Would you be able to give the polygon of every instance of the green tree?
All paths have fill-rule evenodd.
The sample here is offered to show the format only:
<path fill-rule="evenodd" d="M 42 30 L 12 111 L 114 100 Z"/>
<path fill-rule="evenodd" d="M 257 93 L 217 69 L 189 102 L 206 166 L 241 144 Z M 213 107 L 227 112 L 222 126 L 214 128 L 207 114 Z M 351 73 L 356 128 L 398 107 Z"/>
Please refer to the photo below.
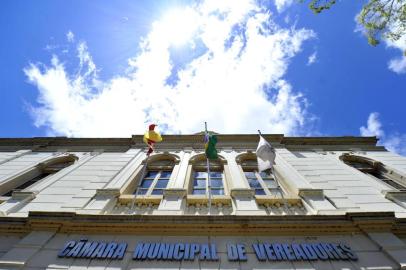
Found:
<path fill-rule="evenodd" d="M 374 46 L 378 45 L 380 40 L 385 39 L 393 41 L 397 41 L 404 35 L 406 35 L 406 0 L 369 0 L 363 7 L 357 18 L 357 19 L 365 34 L 368 40 L 368 43 Z M 332 7 L 336 2 L 336 0 L 310 0 L 309 7 L 313 12 L 317 14 Z M 302 2 L 305 0 L 299 0 Z M 406 57 L 406 51 L 404 53 Z"/>

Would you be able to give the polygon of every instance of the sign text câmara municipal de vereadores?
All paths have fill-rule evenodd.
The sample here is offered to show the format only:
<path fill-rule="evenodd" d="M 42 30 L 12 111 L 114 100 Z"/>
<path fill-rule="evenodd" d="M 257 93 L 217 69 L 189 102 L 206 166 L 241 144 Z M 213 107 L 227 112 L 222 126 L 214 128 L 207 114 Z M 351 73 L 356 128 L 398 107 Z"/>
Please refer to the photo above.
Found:
<path fill-rule="evenodd" d="M 357 256 L 349 246 L 343 243 L 283 243 L 264 242 L 252 244 L 252 248 L 256 256 L 259 261 L 280 261 L 287 260 L 291 261 L 300 260 L 358 260 Z M 167 260 L 174 261 L 187 260 L 214 261 L 219 260 L 219 256 L 216 244 L 186 243 L 138 243 L 136 246 L 132 255 L 133 260 Z M 127 247 L 127 243 L 123 242 L 105 242 L 89 241 L 84 239 L 77 241 L 68 241 L 58 254 L 59 257 L 66 258 L 109 259 L 120 260 L 124 257 Z M 227 257 L 229 261 L 247 261 L 247 248 L 245 244 L 237 243 L 235 244 L 227 244 Z"/>

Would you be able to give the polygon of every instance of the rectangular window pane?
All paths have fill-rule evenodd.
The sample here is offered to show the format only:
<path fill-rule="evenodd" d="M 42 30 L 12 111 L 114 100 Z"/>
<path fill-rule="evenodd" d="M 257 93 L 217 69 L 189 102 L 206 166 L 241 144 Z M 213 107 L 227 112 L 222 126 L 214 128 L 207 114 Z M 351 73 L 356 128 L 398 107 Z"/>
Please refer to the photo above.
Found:
<path fill-rule="evenodd" d="M 151 185 L 153 181 L 152 179 L 143 179 L 142 184 L 141 182 L 141 187 L 144 188 L 149 188 Z"/>
<path fill-rule="evenodd" d="M 137 191 L 133 194 L 144 195 L 147 193 L 147 189 L 138 189 L 138 193 Z"/>
<path fill-rule="evenodd" d="M 194 178 L 206 178 L 207 176 L 207 172 L 195 172 L 194 174 Z"/>
<path fill-rule="evenodd" d="M 244 173 L 247 179 L 248 178 L 256 178 L 255 172 L 244 172 Z"/>
<path fill-rule="evenodd" d="M 281 197 L 281 193 L 280 190 L 276 189 L 269 189 L 269 190 L 272 195 L 272 196 L 280 198 Z"/>
<path fill-rule="evenodd" d="M 258 195 L 266 195 L 265 191 L 262 189 L 255 189 L 255 194 Z"/>
<path fill-rule="evenodd" d="M 155 188 L 166 188 L 169 181 L 170 180 L 158 180 L 155 186 Z"/>
<path fill-rule="evenodd" d="M 211 194 L 216 195 L 224 195 L 224 189 L 212 189 Z"/>
<path fill-rule="evenodd" d="M 256 179 L 248 179 L 249 186 L 252 188 L 262 188 L 258 180 Z"/>
<path fill-rule="evenodd" d="M 145 175 L 144 180 L 145 178 L 152 179 L 150 178 L 154 179 L 158 173 L 157 171 L 149 171 L 148 173 L 147 171 L 146 177 Z"/>
<path fill-rule="evenodd" d="M 155 189 L 152 191 L 152 195 L 162 195 L 163 193 L 163 189 Z"/>
<path fill-rule="evenodd" d="M 273 180 L 264 180 L 265 183 L 268 188 L 278 188 L 278 187 L 275 181 Z"/>
<path fill-rule="evenodd" d="M 206 194 L 206 190 L 204 189 L 194 189 L 192 192 L 192 194 L 197 195 L 204 195 Z"/>
<path fill-rule="evenodd" d="M 197 187 L 204 188 L 206 187 L 206 180 L 202 180 L 199 179 L 195 180 L 194 181 L 194 187 L 199 188 Z"/>
<path fill-rule="evenodd" d="M 221 180 L 213 179 L 215 180 L 211 180 L 211 186 L 214 187 L 223 187 L 222 180 L 220 179 Z"/>
<path fill-rule="evenodd" d="M 213 178 L 221 178 L 222 177 L 222 173 L 220 172 L 210 172 L 210 177 Z"/>
<path fill-rule="evenodd" d="M 262 179 L 273 179 L 273 175 L 272 174 L 268 174 L 264 172 L 261 172 L 260 175 Z"/>
<path fill-rule="evenodd" d="M 165 171 L 161 172 L 160 178 L 165 178 L 169 179 L 171 175 L 171 172 L 169 171 Z"/>
<path fill-rule="evenodd" d="M 390 185 L 396 189 L 400 190 L 405 189 L 403 186 L 391 180 L 387 179 L 381 179 L 381 180 Z"/>

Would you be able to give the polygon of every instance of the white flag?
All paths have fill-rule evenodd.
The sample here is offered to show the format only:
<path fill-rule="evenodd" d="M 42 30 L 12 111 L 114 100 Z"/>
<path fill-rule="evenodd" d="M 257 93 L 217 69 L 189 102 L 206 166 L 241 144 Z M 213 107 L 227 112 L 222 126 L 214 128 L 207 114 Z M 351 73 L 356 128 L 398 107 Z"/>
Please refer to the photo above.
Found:
<path fill-rule="evenodd" d="M 262 136 L 260 136 L 260 140 L 256 151 L 258 167 L 259 172 L 272 168 L 273 165 L 275 160 L 275 150 L 271 145 L 270 143 L 265 140 Z"/>

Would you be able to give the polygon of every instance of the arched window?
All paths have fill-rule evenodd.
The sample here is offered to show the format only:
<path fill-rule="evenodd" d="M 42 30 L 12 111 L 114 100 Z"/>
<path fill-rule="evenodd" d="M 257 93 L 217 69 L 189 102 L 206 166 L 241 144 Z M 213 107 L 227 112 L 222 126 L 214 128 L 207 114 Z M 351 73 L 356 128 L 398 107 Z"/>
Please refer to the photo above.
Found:
<path fill-rule="evenodd" d="M 74 155 L 71 154 L 52 158 L 41 163 L 16 176 L 14 176 L 9 180 L 0 186 L 0 194 L 7 197 L 12 195 L 13 191 L 18 190 L 23 190 L 33 186 L 36 183 L 48 176 L 52 175 L 73 164 L 78 158 Z"/>
<path fill-rule="evenodd" d="M 175 165 L 179 162 L 179 158 L 173 155 L 167 154 L 158 154 L 150 157 L 147 161 L 146 169 L 141 177 L 138 187 L 134 190 L 133 195 L 142 195 L 146 196 L 157 195 L 163 195 L 164 191 L 167 187 Z"/>
<path fill-rule="evenodd" d="M 257 158 L 254 153 L 245 153 L 240 155 L 236 158 L 237 164 L 239 164 L 245 177 L 247 180 L 250 187 L 255 191 L 255 195 L 266 195 L 275 197 L 276 196 L 280 196 L 281 191 L 271 171 L 269 170 L 265 172 L 258 172 Z"/>
<path fill-rule="evenodd" d="M 340 158 L 344 163 L 376 179 L 380 180 L 397 190 L 406 191 L 406 185 L 404 176 L 400 174 L 389 168 L 380 162 L 364 157 L 348 154 L 343 154 Z"/>
<path fill-rule="evenodd" d="M 196 195 L 208 195 L 210 191 L 212 196 L 221 195 L 226 195 L 224 167 L 225 159 L 221 156 L 216 160 L 210 160 L 209 164 L 210 174 L 208 174 L 207 165 L 207 160 L 204 154 L 200 154 L 190 159 L 190 162 L 192 166 L 190 186 L 189 189 L 189 194 Z M 210 177 L 210 183 L 208 180 Z"/>

